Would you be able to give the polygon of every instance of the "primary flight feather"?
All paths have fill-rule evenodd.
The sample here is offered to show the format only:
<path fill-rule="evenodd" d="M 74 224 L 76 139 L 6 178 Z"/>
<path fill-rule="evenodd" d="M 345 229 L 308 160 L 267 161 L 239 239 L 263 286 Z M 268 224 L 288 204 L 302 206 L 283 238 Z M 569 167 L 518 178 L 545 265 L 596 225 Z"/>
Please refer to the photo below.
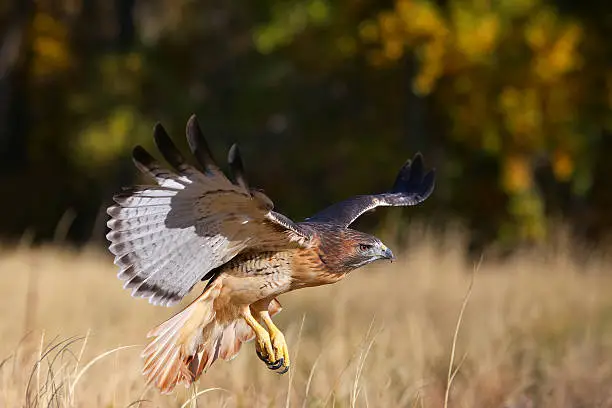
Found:
<path fill-rule="evenodd" d="M 341 279 L 350 271 L 380 259 L 393 259 L 393 253 L 376 237 L 348 228 L 361 214 L 379 206 L 413 206 L 427 199 L 434 189 L 435 170 L 425 171 L 421 154 L 416 155 L 402 167 L 391 190 L 383 193 L 357 196 L 335 204 L 298 223 L 273 210 L 273 203 L 265 194 L 249 187 L 238 148 L 234 144 L 229 152 L 228 160 L 233 180 L 228 179 L 215 162 L 194 116 L 191 116 L 186 129 L 188 145 L 200 168 L 188 164 L 160 124 L 154 127 L 154 140 L 161 154 L 174 170 L 169 170 L 160 164 L 139 145 L 133 150 L 135 167 L 155 180 L 156 185 L 131 187 L 114 196 L 115 205 L 108 208 L 110 249 L 120 270 L 118 276 L 132 292 L 132 296 L 148 298 L 152 304 L 169 306 L 179 302 L 201 280 L 207 281 L 204 292 L 183 310 L 149 332 L 153 339 L 143 352 L 144 364 L 143 375 L 163 393 L 171 392 L 179 383 L 189 386 L 218 358 L 228 360 L 236 356 L 244 342 L 255 339 L 256 354 L 272 369 L 284 374 L 290 367 L 288 348 L 283 335 L 270 318 L 281 310 L 277 296 L 296 289 L 333 283 Z"/>

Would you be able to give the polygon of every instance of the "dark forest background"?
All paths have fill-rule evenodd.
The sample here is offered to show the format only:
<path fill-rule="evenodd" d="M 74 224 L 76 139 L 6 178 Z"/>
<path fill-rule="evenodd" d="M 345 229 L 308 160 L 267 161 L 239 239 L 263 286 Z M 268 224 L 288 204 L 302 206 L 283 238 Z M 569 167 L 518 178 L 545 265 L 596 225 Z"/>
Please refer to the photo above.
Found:
<path fill-rule="evenodd" d="M 5 241 L 29 237 L 39 242 L 61 238 L 75 243 L 104 242 L 105 210 L 113 193 L 139 177 L 130 160 L 130 149 L 137 143 L 152 149 L 152 125 L 159 120 L 185 151 L 184 126 L 191 113 L 196 113 L 219 161 L 223 161 L 232 141 L 240 144 L 251 185 L 263 188 L 281 211 L 299 221 L 327 204 L 351 195 L 383 190 L 390 186 L 400 165 L 417 151 L 424 153 L 426 164 L 438 168 L 438 187 L 431 199 L 418 209 L 381 211 L 363 221 L 373 226 L 393 225 L 400 234 L 407 219 L 421 218 L 437 228 L 458 220 L 471 231 L 471 249 L 477 250 L 494 243 L 508 248 L 550 240 L 559 225 L 567 225 L 574 236 L 596 244 L 612 232 L 612 4 L 606 0 L 444 0 L 348 1 L 312 0 L 279 1 L 99 0 L 2 0 L 0 10 L 0 233 Z"/>

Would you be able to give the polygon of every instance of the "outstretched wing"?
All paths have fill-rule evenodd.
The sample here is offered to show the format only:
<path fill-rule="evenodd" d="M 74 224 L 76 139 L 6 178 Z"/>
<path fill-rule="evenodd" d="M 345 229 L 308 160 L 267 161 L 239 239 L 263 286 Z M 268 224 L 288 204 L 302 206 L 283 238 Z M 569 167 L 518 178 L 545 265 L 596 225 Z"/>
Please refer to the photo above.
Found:
<path fill-rule="evenodd" d="M 186 163 L 161 125 L 155 125 L 154 136 L 157 147 L 176 172 L 165 169 L 139 145 L 133 150 L 133 158 L 137 168 L 154 179 L 158 186 L 143 186 L 132 188 L 114 196 L 115 204 L 106 210 L 111 217 L 107 224 L 110 230 L 106 237 L 111 243 L 109 249 L 115 256 L 115 263 L 121 268 L 117 276 L 126 282 L 124 287 L 132 289 L 132 296 L 147 297 L 152 304 L 170 305 L 179 301 L 209 272 L 227 262 L 243 250 L 275 250 L 306 244 L 310 237 L 307 233 L 289 219 L 273 211 L 273 202 L 261 192 L 249 189 L 243 173 L 242 164 L 237 147 L 230 149 L 229 163 L 237 183 L 232 183 L 215 163 L 193 115 L 187 124 L 187 136 L 190 149 L 203 168 L 203 172 Z"/>
<path fill-rule="evenodd" d="M 365 212 L 380 206 L 412 206 L 420 203 L 429 197 L 435 186 L 435 170 L 433 169 L 425 173 L 421 154 L 417 152 L 412 161 L 408 160 L 400 170 L 393 187 L 390 191 L 378 194 L 356 196 L 332 205 L 308 218 L 308 222 L 328 222 L 347 227 Z"/>

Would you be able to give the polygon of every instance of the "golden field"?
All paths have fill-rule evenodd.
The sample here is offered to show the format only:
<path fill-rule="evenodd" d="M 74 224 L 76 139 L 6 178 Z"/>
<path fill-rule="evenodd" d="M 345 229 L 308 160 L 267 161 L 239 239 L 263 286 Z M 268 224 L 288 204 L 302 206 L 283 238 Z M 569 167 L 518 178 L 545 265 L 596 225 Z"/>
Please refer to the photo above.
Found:
<path fill-rule="evenodd" d="M 290 372 L 282 376 L 269 371 L 256 357 L 252 342 L 244 346 L 239 356 L 231 362 L 218 361 L 201 379 L 196 388 L 161 397 L 154 389 L 147 389 L 140 374 L 140 355 L 146 332 L 180 308 L 166 309 L 149 305 L 145 300 L 131 298 L 115 277 L 116 269 L 110 256 L 101 250 L 73 251 L 57 247 L 31 248 L 5 248 L 0 251 L 0 407 L 177 407 L 194 405 L 205 407 L 444 407 L 455 327 L 474 269 L 462 256 L 456 243 L 462 238 L 449 233 L 444 239 L 425 238 L 403 250 L 394 247 L 398 260 L 395 264 L 381 263 L 357 271 L 339 284 L 290 293 L 279 298 L 285 310 L 274 319 L 286 334 L 293 360 Z M 612 280 L 610 264 L 601 255 L 582 256 L 578 263 L 569 256 L 569 245 L 526 253 L 499 262 L 485 258 L 474 276 L 474 282 L 458 333 L 448 407 L 612 407 Z"/>

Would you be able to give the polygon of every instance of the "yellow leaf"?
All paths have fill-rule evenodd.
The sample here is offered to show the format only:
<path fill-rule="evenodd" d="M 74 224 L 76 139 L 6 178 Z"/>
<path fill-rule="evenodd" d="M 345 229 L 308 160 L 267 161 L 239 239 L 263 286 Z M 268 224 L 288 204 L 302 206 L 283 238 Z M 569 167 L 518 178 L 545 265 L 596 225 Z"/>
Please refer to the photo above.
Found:
<path fill-rule="evenodd" d="M 397 15 L 393 12 L 381 12 L 378 17 L 381 34 L 385 37 L 390 37 L 400 34 L 402 25 L 400 20 Z"/>
<path fill-rule="evenodd" d="M 378 27 L 375 23 L 370 20 L 360 23 L 359 30 L 359 34 L 362 39 L 366 42 L 372 43 L 377 41 L 379 38 L 379 34 Z"/>
<path fill-rule="evenodd" d="M 33 72 L 35 77 L 45 77 L 67 69 L 70 65 L 70 54 L 68 46 L 67 30 L 62 24 L 51 16 L 45 13 L 38 13 L 34 16 L 33 23 L 33 38 L 32 42 L 33 60 Z"/>
<path fill-rule="evenodd" d="M 392 60 L 397 60 L 403 55 L 403 51 L 404 45 L 402 41 L 396 40 L 389 40 L 384 43 L 384 54 L 387 59 Z"/>
<path fill-rule="evenodd" d="M 502 182 L 504 190 L 511 193 L 516 193 L 529 190 L 532 186 L 532 173 L 527 158 L 522 155 L 512 155 L 504 159 L 502 176 L 503 178 Z"/>
<path fill-rule="evenodd" d="M 555 176 L 559 181 L 569 181 L 573 174 L 574 170 L 574 164 L 572 159 L 568 153 L 561 150 L 557 150 L 554 154 L 552 163 Z"/>

